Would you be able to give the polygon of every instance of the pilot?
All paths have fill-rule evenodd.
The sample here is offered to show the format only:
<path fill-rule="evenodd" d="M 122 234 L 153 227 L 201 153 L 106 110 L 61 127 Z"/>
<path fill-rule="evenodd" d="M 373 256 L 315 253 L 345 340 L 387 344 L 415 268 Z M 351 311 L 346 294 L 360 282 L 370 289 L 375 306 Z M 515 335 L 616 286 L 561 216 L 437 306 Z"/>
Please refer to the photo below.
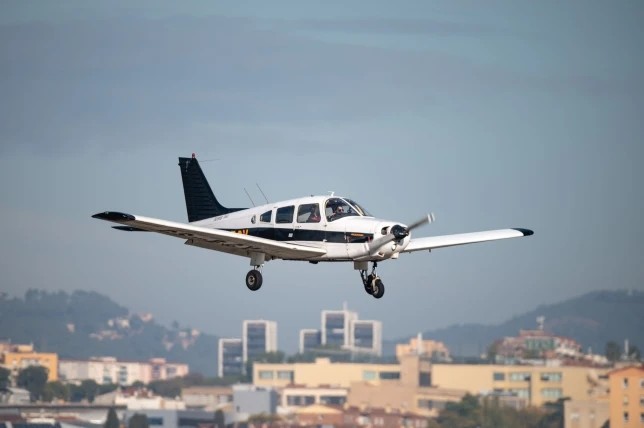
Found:
<path fill-rule="evenodd" d="M 344 214 L 344 210 L 342 206 L 341 205 L 337 205 L 334 210 L 330 217 L 330 220 L 334 220 L 339 218 Z"/>
<path fill-rule="evenodd" d="M 316 222 L 314 223 L 320 222 L 320 217 L 319 208 L 317 204 L 313 205 L 315 206 L 312 206 L 310 214 L 307 220 L 307 222 Z"/>

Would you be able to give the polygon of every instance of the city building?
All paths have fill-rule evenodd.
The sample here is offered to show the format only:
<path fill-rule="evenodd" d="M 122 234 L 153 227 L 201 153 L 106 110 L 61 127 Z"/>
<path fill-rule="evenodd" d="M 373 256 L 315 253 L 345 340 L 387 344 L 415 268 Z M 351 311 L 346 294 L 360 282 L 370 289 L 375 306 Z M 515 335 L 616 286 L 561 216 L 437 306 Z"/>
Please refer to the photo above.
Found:
<path fill-rule="evenodd" d="M 220 338 L 218 344 L 218 377 L 228 377 L 241 376 L 244 372 L 243 346 L 242 339 L 236 338 Z"/>
<path fill-rule="evenodd" d="M 409 343 L 405 344 L 396 344 L 396 357 L 399 359 L 404 356 L 411 355 L 418 355 L 422 357 L 430 358 L 434 362 L 450 362 L 450 354 L 448 349 L 444 343 L 442 342 L 431 340 L 423 340 L 421 332 L 417 337 L 410 339 Z"/>
<path fill-rule="evenodd" d="M 621 368 L 608 373 L 609 379 L 609 389 L 610 427 L 624 427 L 622 428 L 636 427 L 641 428 L 644 424 L 644 366 L 640 365 Z"/>
<path fill-rule="evenodd" d="M 164 380 L 176 377 L 183 377 L 189 373 L 189 368 L 187 364 L 175 363 L 168 363 L 164 358 L 154 358 L 147 361 L 120 361 L 113 357 L 95 357 L 88 360 L 60 360 L 59 367 L 61 380 L 69 382 L 79 382 L 85 380 L 93 380 L 99 384 L 109 384 L 130 385 L 137 381 L 146 384 L 156 380 Z"/>
<path fill-rule="evenodd" d="M 610 415 L 608 396 L 602 399 L 582 400 L 566 400 L 564 403 L 564 428 L 601 428 L 605 427 Z"/>
<path fill-rule="evenodd" d="M 359 319 L 357 313 L 347 309 L 345 304 L 344 310 L 323 310 L 321 314 L 321 344 L 330 347 L 336 347 L 342 349 L 351 349 L 352 345 L 350 330 L 350 325 L 351 321 Z"/>
<path fill-rule="evenodd" d="M 242 340 L 243 360 L 244 364 L 248 361 L 268 352 L 277 352 L 277 325 L 275 321 L 257 320 L 244 320 L 242 328 Z"/>
<path fill-rule="evenodd" d="M 540 406 L 547 402 L 554 402 L 561 398 L 567 397 L 573 400 L 590 400 L 600 395 L 604 388 L 596 380 L 606 373 L 608 369 L 576 366 L 494 365 L 481 364 L 477 365 L 455 364 L 432 364 L 431 371 L 431 386 L 452 389 L 464 390 L 472 394 L 493 393 L 509 393 L 528 400 L 529 405 Z"/>
<path fill-rule="evenodd" d="M 224 407 L 233 402 L 233 396 L 232 387 L 228 386 L 196 386 L 181 389 L 181 396 L 185 404 L 187 409 L 197 409 L 211 411 L 215 411 Z"/>
<path fill-rule="evenodd" d="M 354 352 L 363 353 L 367 353 L 379 356 L 382 356 L 382 324 L 380 321 L 368 320 L 362 320 L 354 319 L 349 323 L 350 331 L 351 350 Z"/>
<path fill-rule="evenodd" d="M 214 417 L 212 412 L 195 410 L 163 409 L 141 409 L 133 410 L 129 409 L 124 412 L 123 421 L 124 426 L 129 426 L 130 420 L 135 414 L 144 414 L 147 418 L 149 426 L 157 428 L 203 427 L 212 427 Z"/>
<path fill-rule="evenodd" d="M 348 393 L 348 388 L 325 386 L 309 387 L 297 385 L 291 385 L 281 389 L 281 397 L 280 406 L 281 412 L 290 413 L 299 408 L 309 406 L 314 404 L 333 405 L 345 405 Z"/>
<path fill-rule="evenodd" d="M 0 365 L 11 371 L 11 376 L 15 379 L 20 371 L 31 366 L 41 366 L 47 369 L 48 375 L 48 382 L 54 381 L 58 380 L 58 355 L 55 353 L 41 353 L 34 350 L 33 345 L 13 345 L 5 342 L 2 346 L 3 351 L 0 355 Z"/>
<path fill-rule="evenodd" d="M 320 330 L 314 329 L 301 329 L 299 337 L 299 352 L 302 354 L 313 351 L 320 347 L 321 343 L 321 334 Z"/>
<path fill-rule="evenodd" d="M 233 401 L 238 420 L 245 420 L 252 415 L 264 414 L 271 415 L 276 414 L 278 402 L 278 394 L 276 390 L 272 388 L 267 388 L 246 384 L 237 384 L 232 386 L 233 394 Z"/>
<path fill-rule="evenodd" d="M 183 400 L 164 397 L 156 395 L 151 391 L 145 388 L 128 387 L 130 388 L 119 388 L 111 392 L 97 396 L 94 400 L 95 404 L 100 405 L 120 407 L 124 407 L 129 410 L 152 409 L 179 410 L 185 410 L 186 406 Z"/>

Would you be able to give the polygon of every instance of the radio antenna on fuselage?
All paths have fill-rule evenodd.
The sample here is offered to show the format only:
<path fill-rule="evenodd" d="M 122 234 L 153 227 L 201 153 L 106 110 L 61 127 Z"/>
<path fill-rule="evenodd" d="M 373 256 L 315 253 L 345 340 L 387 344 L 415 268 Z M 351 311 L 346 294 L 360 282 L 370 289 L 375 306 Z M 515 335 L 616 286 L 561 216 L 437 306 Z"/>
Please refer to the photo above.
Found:
<path fill-rule="evenodd" d="M 245 187 L 244 190 L 244 191 L 251 202 L 254 208 L 256 206 L 250 195 L 246 189 Z"/>
<path fill-rule="evenodd" d="M 268 199 L 261 188 L 257 182 L 256 185 L 264 197 L 266 201 L 267 205 L 268 204 L 270 203 Z"/>

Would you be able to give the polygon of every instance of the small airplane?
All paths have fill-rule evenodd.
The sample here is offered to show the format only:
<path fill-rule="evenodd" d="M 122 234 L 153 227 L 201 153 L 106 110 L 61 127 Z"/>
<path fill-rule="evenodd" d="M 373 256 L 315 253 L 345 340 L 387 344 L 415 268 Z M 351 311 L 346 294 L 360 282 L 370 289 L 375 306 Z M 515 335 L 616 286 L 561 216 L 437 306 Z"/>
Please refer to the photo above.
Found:
<path fill-rule="evenodd" d="M 376 272 L 378 262 L 398 258 L 399 254 L 467 244 L 534 235 L 532 229 L 514 228 L 411 239 L 411 231 L 435 219 L 432 213 L 409 225 L 375 218 L 361 205 L 349 198 L 334 195 L 310 196 L 248 208 L 226 208 L 218 202 L 193 152 L 192 157 L 180 157 L 179 162 L 189 223 L 182 223 L 112 211 L 101 212 L 91 217 L 121 224 L 113 228 L 124 231 L 151 231 L 183 239 L 187 245 L 248 257 L 253 268 L 246 274 L 246 286 L 253 291 L 259 290 L 263 282 L 261 270 L 265 262 L 278 259 L 304 261 L 316 264 L 320 262 L 353 262 L 355 270 L 359 271 L 365 291 L 379 300 L 384 294 L 384 284 Z M 369 262 L 373 267 L 369 273 Z"/>

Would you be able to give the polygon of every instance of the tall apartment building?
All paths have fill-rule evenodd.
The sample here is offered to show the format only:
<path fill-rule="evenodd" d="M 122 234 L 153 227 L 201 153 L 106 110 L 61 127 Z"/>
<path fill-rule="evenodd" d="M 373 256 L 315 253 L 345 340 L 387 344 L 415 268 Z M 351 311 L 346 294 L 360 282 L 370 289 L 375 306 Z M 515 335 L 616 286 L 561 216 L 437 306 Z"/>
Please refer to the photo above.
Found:
<path fill-rule="evenodd" d="M 218 344 L 218 377 L 237 376 L 241 376 L 244 372 L 243 347 L 242 339 L 238 338 L 220 338 Z"/>
<path fill-rule="evenodd" d="M 644 426 L 644 365 L 636 366 L 626 367 L 609 372 L 609 391 L 610 427 L 640 427 Z"/>
<path fill-rule="evenodd" d="M 277 325 L 275 321 L 257 320 L 244 320 L 242 332 L 242 354 L 244 363 L 264 353 L 277 351 Z"/>
<path fill-rule="evenodd" d="M 350 327 L 351 322 L 358 319 L 357 313 L 348 310 L 345 305 L 344 310 L 323 310 L 321 316 L 321 345 L 336 346 L 345 349 L 349 349 L 353 346 Z"/>
<path fill-rule="evenodd" d="M 300 329 L 299 344 L 299 352 L 302 354 L 317 349 L 321 344 L 321 335 L 320 330 L 314 329 Z"/>
<path fill-rule="evenodd" d="M 382 356 L 382 324 L 380 321 L 368 320 L 361 320 L 355 319 L 350 322 L 350 332 L 351 350 L 355 352 L 361 352 L 370 353 L 378 356 Z"/>

